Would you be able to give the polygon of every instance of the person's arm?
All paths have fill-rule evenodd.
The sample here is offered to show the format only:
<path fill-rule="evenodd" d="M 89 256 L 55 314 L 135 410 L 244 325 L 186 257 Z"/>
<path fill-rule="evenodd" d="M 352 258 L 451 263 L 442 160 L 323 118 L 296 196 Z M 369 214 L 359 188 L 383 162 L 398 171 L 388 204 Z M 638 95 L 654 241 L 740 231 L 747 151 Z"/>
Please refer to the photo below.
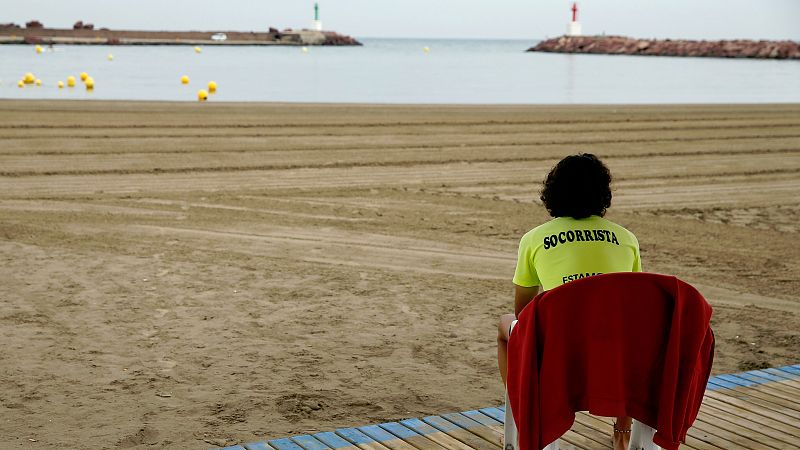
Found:
<path fill-rule="evenodd" d="M 517 285 L 515 285 L 515 297 L 514 301 L 515 307 L 515 315 L 518 317 L 522 310 L 542 291 L 540 286 L 525 287 Z"/>

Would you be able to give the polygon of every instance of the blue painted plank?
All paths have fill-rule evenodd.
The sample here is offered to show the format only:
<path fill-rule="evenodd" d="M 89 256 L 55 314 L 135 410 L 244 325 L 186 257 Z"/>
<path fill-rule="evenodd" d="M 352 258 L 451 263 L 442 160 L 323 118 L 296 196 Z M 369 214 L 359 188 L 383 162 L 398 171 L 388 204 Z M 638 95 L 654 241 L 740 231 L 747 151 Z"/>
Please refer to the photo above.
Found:
<path fill-rule="evenodd" d="M 496 444 L 489 440 L 483 438 L 476 434 L 466 430 L 439 416 L 428 416 L 421 419 L 425 422 L 476 450 L 499 450 Z"/>
<path fill-rule="evenodd" d="M 377 425 L 368 425 L 366 426 L 358 427 L 359 430 L 376 441 L 379 442 L 383 442 L 397 439 L 396 437 L 379 426 Z"/>
<path fill-rule="evenodd" d="M 778 368 L 780 370 L 786 372 L 791 373 L 795 375 L 800 376 L 800 369 L 792 366 L 787 366 Z"/>
<path fill-rule="evenodd" d="M 503 425 L 503 423 L 496 420 L 476 410 L 471 410 L 460 413 L 467 417 L 474 420 L 482 425 L 491 426 Z"/>
<path fill-rule="evenodd" d="M 714 379 L 709 381 L 707 385 L 707 389 L 712 390 L 731 389 L 736 388 L 741 386 L 729 382 L 714 376 Z"/>
<path fill-rule="evenodd" d="M 454 413 L 450 414 L 445 414 L 441 416 L 450 421 L 489 442 L 496 445 L 499 445 L 502 439 L 497 435 L 496 431 L 469 418 L 459 413 Z"/>
<path fill-rule="evenodd" d="M 296 443 L 302 447 L 307 450 L 330 450 L 328 446 L 311 436 L 307 435 L 301 435 L 297 436 L 293 436 L 291 439 Z"/>
<path fill-rule="evenodd" d="M 493 418 L 499 422 L 504 423 L 505 419 L 505 411 L 498 408 L 483 408 L 479 410 L 488 416 Z"/>
<path fill-rule="evenodd" d="M 353 445 L 333 432 L 323 432 L 312 435 L 321 442 L 333 449 L 337 449 L 344 448 L 353 447 Z"/>
<path fill-rule="evenodd" d="M 787 373 L 775 368 L 766 368 L 756 372 L 763 372 L 767 373 L 776 377 L 781 381 L 791 380 L 796 379 L 791 374 Z"/>
<path fill-rule="evenodd" d="M 419 434 L 422 435 L 437 433 L 441 432 L 441 431 L 426 423 L 419 419 L 413 418 L 409 419 L 401 420 L 400 423 L 405 426 Z"/>
<path fill-rule="evenodd" d="M 449 421 L 442 418 L 438 416 L 425 416 L 422 420 L 427 423 L 439 430 L 445 432 L 447 432 L 461 429 L 461 428 Z"/>
<path fill-rule="evenodd" d="M 762 383 L 753 382 L 739 377 L 735 375 L 720 375 L 715 378 L 726 381 L 737 386 L 749 387 L 757 385 Z"/>
<path fill-rule="evenodd" d="M 245 448 L 240 445 L 235 445 L 233 446 L 229 446 L 221 448 L 221 450 L 246 450 Z"/>
<path fill-rule="evenodd" d="M 419 434 L 404 426 L 399 423 L 395 422 L 389 422 L 378 425 L 382 428 L 397 437 L 404 439 L 415 437 L 419 437 Z"/>
<path fill-rule="evenodd" d="M 793 379 L 800 377 L 800 369 L 793 369 L 789 367 L 779 367 L 775 370 L 779 370 L 782 372 L 786 374 Z"/>
<path fill-rule="evenodd" d="M 452 413 L 448 414 L 444 414 L 441 416 L 450 421 L 463 428 L 472 428 L 482 426 L 479 423 L 463 415 L 456 413 Z"/>
<path fill-rule="evenodd" d="M 367 444 L 371 443 L 376 442 L 375 440 L 355 428 L 345 428 L 341 429 L 337 429 L 335 433 L 354 444 Z"/>
<path fill-rule="evenodd" d="M 773 375 L 767 373 L 759 372 L 761 371 L 755 370 L 748 372 L 737 374 L 737 376 L 762 384 L 777 381 L 781 381 L 782 379 Z"/>
<path fill-rule="evenodd" d="M 269 440 L 267 443 L 272 447 L 277 450 L 302 450 L 304 449 L 288 438 L 283 438 L 279 439 Z"/>
<path fill-rule="evenodd" d="M 252 442 L 254 443 L 249 443 L 243 444 L 246 449 L 249 450 L 274 450 L 265 442 Z"/>

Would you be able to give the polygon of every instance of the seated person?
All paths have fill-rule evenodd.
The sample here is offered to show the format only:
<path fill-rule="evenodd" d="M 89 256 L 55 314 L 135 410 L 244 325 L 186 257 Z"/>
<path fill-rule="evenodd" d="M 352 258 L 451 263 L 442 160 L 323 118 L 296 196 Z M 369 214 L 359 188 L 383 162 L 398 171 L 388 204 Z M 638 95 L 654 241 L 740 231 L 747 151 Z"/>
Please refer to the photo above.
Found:
<path fill-rule="evenodd" d="M 638 242 L 634 234 L 618 224 L 603 218 L 611 202 L 611 174 L 607 167 L 593 154 L 576 154 L 562 159 L 549 173 L 544 182 L 540 198 L 553 219 L 529 231 L 520 240 L 517 264 L 513 282 L 515 286 L 514 305 L 515 313 L 501 316 L 498 328 L 498 362 L 502 379 L 505 386 L 507 371 L 507 343 L 516 318 L 527 304 L 539 293 L 580 278 L 611 272 L 641 272 L 641 265 Z M 622 450 L 627 448 L 630 435 L 631 417 L 618 417 L 614 425 L 614 450 Z"/>

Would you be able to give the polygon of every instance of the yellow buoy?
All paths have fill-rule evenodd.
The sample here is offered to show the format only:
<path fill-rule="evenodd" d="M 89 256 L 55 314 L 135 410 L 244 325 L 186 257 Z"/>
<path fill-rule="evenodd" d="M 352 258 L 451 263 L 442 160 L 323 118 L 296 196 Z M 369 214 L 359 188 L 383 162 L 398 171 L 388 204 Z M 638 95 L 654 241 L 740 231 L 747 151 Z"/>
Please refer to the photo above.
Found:
<path fill-rule="evenodd" d="M 62 81 L 58 81 L 57 85 L 59 89 L 63 89 L 64 87 L 64 82 Z"/>
<path fill-rule="evenodd" d="M 185 75 L 183 75 L 180 80 L 182 84 L 186 85 L 189 84 L 189 77 Z"/>
<path fill-rule="evenodd" d="M 74 87 L 76 83 L 76 80 L 74 76 L 68 76 L 67 79 L 67 86 L 70 87 Z"/>
<path fill-rule="evenodd" d="M 88 74 L 86 72 L 82 72 L 80 75 L 80 79 L 85 82 L 88 77 Z"/>
<path fill-rule="evenodd" d="M 37 86 L 41 86 L 42 84 L 42 80 L 40 79 L 36 79 L 35 81 L 35 85 Z"/>
<path fill-rule="evenodd" d="M 94 79 L 91 77 L 87 77 L 85 81 L 85 86 L 87 90 L 92 90 L 94 87 Z"/>
<path fill-rule="evenodd" d="M 25 85 L 24 80 L 19 80 L 17 84 L 19 88 L 24 88 Z"/>
<path fill-rule="evenodd" d="M 113 61 L 114 57 L 113 54 L 108 54 L 107 58 L 108 60 L 109 61 Z"/>
<path fill-rule="evenodd" d="M 197 47 L 194 47 L 194 51 L 197 53 L 201 53 L 202 51 L 202 50 L 199 46 L 195 46 Z"/>
<path fill-rule="evenodd" d="M 39 45 L 36 45 L 35 50 L 37 54 L 41 54 L 43 52 L 43 48 Z"/>
<path fill-rule="evenodd" d="M 211 94 L 215 93 L 217 89 L 217 85 L 215 81 L 210 81 L 207 86 L 208 88 L 208 92 Z"/>
<path fill-rule="evenodd" d="M 25 84 L 33 84 L 35 81 L 35 76 L 31 73 L 29 72 L 25 74 L 23 80 Z"/>
<path fill-rule="evenodd" d="M 198 100 L 199 101 L 206 101 L 208 98 L 208 92 L 205 90 L 200 89 L 197 94 Z"/>
<path fill-rule="evenodd" d="M 309 51 L 309 49 L 308 48 L 304 46 L 303 48 L 302 46 L 302 52 L 304 53 L 308 53 Z"/>
<path fill-rule="evenodd" d="M 426 46 L 424 48 L 423 46 L 423 51 L 426 53 L 430 52 L 430 48 Z"/>

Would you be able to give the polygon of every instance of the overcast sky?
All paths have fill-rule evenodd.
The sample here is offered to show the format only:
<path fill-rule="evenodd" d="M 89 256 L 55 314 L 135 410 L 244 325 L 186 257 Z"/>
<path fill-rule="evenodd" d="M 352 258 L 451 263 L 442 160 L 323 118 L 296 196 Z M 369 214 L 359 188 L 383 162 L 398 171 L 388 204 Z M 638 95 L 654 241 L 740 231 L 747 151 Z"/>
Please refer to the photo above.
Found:
<path fill-rule="evenodd" d="M 483 38 L 507 38 L 536 39 L 564 34 L 570 15 L 570 1 L 561 0 L 319 0 L 323 28 L 358 37 Z M 314 0 L 2 0 L 0 23 L 9 22 L 23 23 L 36 18 L 47 26 L 61 28 L 70 27 L 77 19 L 93 23 L 97 26 L 118 29 L 193 30 L 265 30 L 268 26 L 298 28 L 311 26 Z M 800 0 L 586 0 L 579 2 L 579 18 L 585 34 L 614 34 L 638 37 L 709 39 L 735 38 L 800 40 Z"/>

